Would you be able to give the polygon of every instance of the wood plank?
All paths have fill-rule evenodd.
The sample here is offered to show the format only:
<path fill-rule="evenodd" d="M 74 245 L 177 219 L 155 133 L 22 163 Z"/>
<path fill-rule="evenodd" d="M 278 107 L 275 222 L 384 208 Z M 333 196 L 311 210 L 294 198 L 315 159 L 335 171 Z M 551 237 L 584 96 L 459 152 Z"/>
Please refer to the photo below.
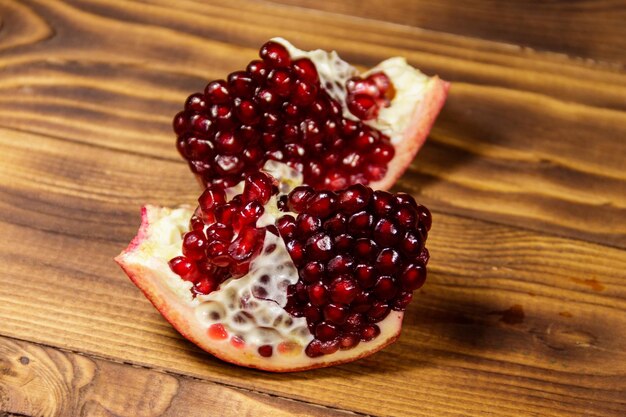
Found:
<path fill-rule="evenodd" d="M 189 92 L 201 89 L 206 80 L 242 66 L 255 55 L 254 50 L 280 26 L 284 34 L 306 48 L 336 48 L 354 62 L 368 66 L 389 55 L 405 55 L 413 63 L 431 73 L 437 73 L 455 82 L 448 102 L 424 150 L 397 186 L 411 191 L 439 210 L 585 239 L 626 248 L 626 174 L 622 166 L 626 148 L 626 75 L 622 72 L 472 39 L 466 39 L 399 26 L 383 26 L 372 32 L 370 23 L 345 17 L 312 14 L 304 16 L 292 7 L 237 0 L 232 5 L 179 2 L 175 11 L 162 4 L 31 2 L 27 5 L 1 5 L 39 33 L 55 33 L 51 41 L 34 38 L 26 45 L 23 34 L 10 25 L 4 39 L 7 45 L 0 59 L 0 125 L 111 149 L 154 155 L 153 168 L 164 160 L 177 160 L 169 121 Z"/>
<path fill-rule="evenodd" d="M 0 337 L 0 394 L 0 416 L 15 415 L 33 417 L 65 417 L 70 416 L 117 417 L 236 416 L 313 416 L 346 417 L 354 414 L 243 390 L 180 376 L 113 362 L 4 337 Z"/>
<path fill-rule="evenodd" d="M 533 0 L 517 1 L 475 0 L 458 1 L 452 0 L 437 1 L 421 0 L 393 0 L 382 2 L 374 0 L 331 0 L 327 1 L 305 0 L 271 0 L 278 3 L 406 25 L 461 35 L 515 44 L 538 49 L 558 52 L 573 56 L 617 63 L 622 67 L 626 62 L 626 5 L 621 0 L 550 1 Z"/>
<path fill-rule="evenodd" d="M 410 416 L 482 416 L 490 413 L 505 416 L 569 415 L 620 416 L 626 412 L 626 338 L 626 251 L 436 212 L 429 245 L 432 252 L 431 277 L 407 313 L 403 336 L 395 345 L 365 360 L 339 367 L 289 375 L 276 375 L 235 367 L 216 360 L 185 341 L 167 324 L 111 260 L 134 234 L 138 219 L 138 206 L 142 201 L 172 204 L 190 201 L 194 194 L 184 188 L 189 181 L 184 164 L 176 160 L 155 161 L 151 156 L 101 148 L 95 153 L 92 146 L 1 129 L 2 162 L 0 169 L 0 261 L 4 266 L 0 279 L 0 334 L 211 380 L 217 382 L 363 413 Z M 146 166 L 154 169 L 159 181 L 142 176 Z"/>

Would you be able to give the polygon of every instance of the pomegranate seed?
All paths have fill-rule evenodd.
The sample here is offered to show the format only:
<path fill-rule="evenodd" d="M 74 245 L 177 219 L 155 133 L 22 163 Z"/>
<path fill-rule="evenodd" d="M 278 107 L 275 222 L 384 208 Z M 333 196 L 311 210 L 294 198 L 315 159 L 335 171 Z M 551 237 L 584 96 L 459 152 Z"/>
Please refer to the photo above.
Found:
<path fill-rule="evenodd" d="M 189 232 L 184 235 L 183 240 L 182 249 L 183 255 L 192 260 L 200 260 L 205 256 L 205 252 L 208 244 L 206 237 L 202 231 L 198 230 L 194 230 Z"/>
<path fill-rule="evenodd" d="M 321 356 L 325 353 L 322 352 L 322 342 L 318 340 L 314 340 L 309 343 L 309 345 L 305 348 L 305 352 L 308 356 L 313 358 Z"/>
<path fill-rule="evenodd" d="M 418 290 L 424 283 L 426 279 L 426 269 L 423 264 L 417 263 L 413 263 L 408 265 L 407 265 L 401 275 L 400 280 L 403 289 L 410 291 Z"/>
<path fill-rule="evenodd" d="M 338 251 L 348 251 L 352 249 L 354 245 L 355 239 L 351 236 L 347 234 L 341 234 L 336 236 L 334 240 L 335 246 Z"/>
<path fill-rule="evenodd" d="M 359 337 L 358 335 L 349 333 L 350 334 L 345 334 L 341 336 L 339 340 L 340 348 L 341 350 L 345 350 L 350 349 L 356 346 L 360 341 Z"/>
<path fill-rule="evenodd" d="M 401 260 L 400 256 L 396 250 L 389 248 L 383 248 L 380 252 L 376 260 L 375 264 L 377 271 L 383 274 L 387 274 L 392 275 L 398 272 L 401 265 Z"/>
<path fill-rule="evenodd" d="M 218 104 L 227 103 L 231 100 L 230 93 L 228 89 L 227 84 L 224 80 L 211 81 L 206 87 L 204 94 L 211 103 Z"/>
<path fill-rule="evenodd" d="M 423 249 L 423 241 L 419 231 L 410 230 L 406 232 L 406 233 L 399 246 L 402 253 L 408 257 L 413 258 L 419 256 Z"/>
<path fill-rule="evenodd" d="M 337 337 L 338 333 L 337 327 L 335 325 L 328 322 L 322 322 L 316 326 L 315 331 L 315 335 L 318 340 L 325 341 L 329 341 L 334 339 Z"/>
<path fill-rule="evenodd" d="M 354 276 L 359 284 L 363 288 L 369 288 L 373 286 L 376 282 L 376 275 L 374 270 L 372 266 L 365 264 L 358 264 L 355 268 Z"/>
<path fill-rule="evenodd" d="M 339 193 L 338 198 L 338 206 L 341 211 L 348 214 L 352 214 L 365 208 L 369 202 L 371 194 L 371 190 L 363 185 L 357 184 L 349 187 L 345 190 Z"/>
<path fill-rule="evenodd" d="M 307 214 L 299 214 L 296 220 L 296 229 L 299 236 L 304 237 L 308 237 L 321 230 L 322 225 L 321 220 L 317 217 Z"/>
<path fill-rule="evenodd" d="M 306 58 L 302 58 L 293 61 L 292 65 L 292 69 L 298 78 L 299 79 L 306 82 L 311 84 L 315 84 L 319 83 L 319 78 L 317 70 L 315 66 L 311 60 Z"/>
<path fill-rule="evenodd" d="M 350 278 L 345 277 L 341 277 L 334 280 L 331 285 L 330 290 L 330 299 L 336 303 L 349 304 L 354 300 L 358 293 L 358 288 L 355 282 Z"/>
<path fill-rule="evenodd" d="M 247 125 L 256 125 L 261 119 L 257 106 L 253 101 L 249 100 L 242 100 L 238 98 L 235 101 L 235 114 L 239 120 L 243 123 Z"/>
<path fill-rule="evenodd" d="M 248 226 L 254 226 L 263 213 L 265 208 L 261 205 L 258 201 L 254 200 L 245 204 L 245 205 L 238 214 L 239 214 L 239 227 Z"/>
<path fill-rule="evenodd" d="M 393 298 L 397 294 L 397 289 L 394 280 L 391 276 L 381 276 L 376 282 L 373 289 L 375 295 L 379 300 L 383 301 L 387 301 Z"/>
<path fill-rule="evenodd" d="M 385 95 L 391 86 L 391 82 L 387 75 L 381 72 L 377 72 L 369 75 L 366 79 L 369 82 L 375 85 L 379 91 L 380 95 Z"/>
<path fill-rule="evenodd" d="M 330 191 L 318 191 L 311 194 L 307 201 L 306 212 L 312 215 L 322 218 L 326 218 L 333 212 L 336 200 L 336 196 L 334 192 Z"/>
<path fill-rule="evenodd" d="M 291 98 L 296 105 L 307 106 L 314 102 L 317 95 L 317 88 L 315 85 L 311 84 L 301 81 L 296 81 L 294 89 Z M 318 115 L 323 114 L 323 110 L 318 107 L 315 111 Z"/>
<path fill-rule="evenodd" d="M 273 194 L 279 192 L 273 178 L 264 172 L 259 171 L 253 173 L 246 178 L 244 183 L 243 200 L 245 202 L 257 201 L 262 205 L 267 204 Z"/>
<path fill-rule="evenodd" d="M 423 224 L 426 229 L 426 231 L 430 231 L 432 223 L 432 216 L 430 212 L 426 207 L 422 205 L 418 205 L 417 209 L 419 214 L 420 223 Z"/>
<path fill-rule="evenodd" d="M 412 300 L 414 294 L 410 291 L 406 291 L 404 292 L 403 292 L 398 296 L 394 302 L 393 307 L 394 310 L 401 311 L 405 310 L 408 305 Z"/>
<path fill-rule="evenodd" d="M 203 280 L 196 283 L 193 288 L 193 292 L 197 294 L 202 294 L 206 295 L 215 290 L 217 286 L 214 282 L 206 280 Z"/>
<path fill-rule="evenodd" d="M 290 71 L 286 69 L 273 69 L 269 74 L 267 80 L 267 84 L 273 93 L 277 94 L 278 96 L 285 97 L 290 95 L 293 87 L 293 80 Z"/>
<path fill-rule="evenodd" d="M 252 60 L 248 65 L 246 69 L 251 78 L 258 82 L 264 81 L 267 74 L 267 70 L 266 65 L 263 61 L 257 60 Z"/>
<path fill-rule="evenodd" d="M 361 211 L 354 214 L 349 218 L 348 223 L 348 232 L 355 236 L 364 237 L 369 235 L 373 220 L 373 216 L 366 211 Z"/>
<path fill-rule="evenodd" d="M 363 95 L 368 96 L 372 98 L 376 98 L 380 96 L 380 92 L 376 84 L 371 80 L 365 80 L 358 77 L 354 77 L 346 82 L 346 88 L 351 95 Z"/>
<path fill-rule="evenodd" d="M 200 93 L 191 94 L 187 99 L 185 103 L 185 110 L 192 112 L 201 113 L 206 111 L 207 105 L 204 95 Z"/>
<path fill-rule="evenodd" d="M 193 230 L 203 230 L 204 228 L 204 223 L 200 216 L 199 217 L 196 213 L 191 217 L 190 222 L 190 229 Z M 212 238 L 208 236 L 209 240 L 210 239 Z"/>
<path fill-rule="evenodd" d="M 307 201 L 309 197 L 313 192 L 312 187 L 308 186 L 298 186 L 291 191 L 288 198 L 288 206 L 290 211 L 298 212 L 299 213 L 305 211 Z"/>
<path fill-rule="evenodd" d="M 290 215 L 286 215 L 277 220 L 276 224 L 281 236 L 286 240 L 294 236 L 297 230 L 296 225 L 296 220 Z"/>
<path fill-rule="evenodd" d="M 329 304 L 325 306 L 323 311 L 324 317 L 328 322 L 341 325 L 346 321 L 348 312 L 348 308 L 344 306 L 335 304 Z"/>
<path fill-rule="evenodd" d="M 229 90 L 232 95 L 239 97 L 250 97 L 254 93 L 255 83 L 252 78 L 247 72 L 243 71 L 238 71 L 231 73 L 228 77 L 228 84 Z"/>
<path fill-rule="evenodd" d="M 180 111 L 174 118 L 173 123 L 173 129 L 177 136 L 178 136 L 186 132 L 189 126 L 188 123 L 188 116 L 184 111 Z"/>
<path fill-rule="evenodd" d="M 369 341 L 373 339 L 379 335 L 380 333 L 380 329 L 377 325 L 373 324 L 372 325 L 368 325 L 364 327 L 361 331 L 361 339 L 365 341 Z"/>
<path fill-rule="evenodd" d="M 317 261 L 313 261 L 307 263 L 301 270 L 300 274 L 304 282 L 309 284 L 321 281 L 323 278 L 325 269 L 323 264 Z"/>
<path fill-rule="evenodd" d="M 292 240 L 286 243 L 286 247 L 291 258 L 295 265 L 297 266 L 301 265 L 304 260 L 304 247 L 301 243 L 296 240 Z"/>
<path fill-rule="evenodd" d="M 371 309 L 367 312 L 367 316 L 370 322 L 374 322 L 374 323 L 382 321 L 390 312 L 390 308 L 388 304 L 383 302 L 373 302 Z"/>
<path fill-rule="evenodd" d="M 230 242 L 234 234 L 232 228 L 224 224 L 220 223 L 213 223 L 207 228 L 206 233 L 208 241 L 218 240 L 224 242 Z"/>
<path fill-rule="evenodd" d="M 327 299 L 327 293 L 326 289 L 323 285 L 318 283 L 319 284 L 314 284 L 308 287 L 308 294 L 311 304 L 318 306 L 321 306 L 325 304 Z"/>
<path fill-rule="evenodd" d="M 327 355 L 333 354 L 334 353 L 339 350 L 340 345 L 339 344 L 339 340 L 336 339 L 325 342 L 323 342 L 321 346 L 321 350 L 322 354 Z"/>
<path fill-rule="evenodd" d="M 309 259 L 323 261 L 328 260 L 332 256 L 334 245 L 333 241 L 331 237 L 323 233 L 318 233 L 308 238 L 306 245 L 306 252 Z"/>
<path fill-rule="evenodd" d="M 304 307 L 303 312 L 305 318 L 306 318 L 308 323 L 317 323 L 322 320 L 322 313 L 321 313 L 319 308 L 311 304 L 308 304 Z"/>
<path fill-rule="evenodd" d="M 265 357 L 271 357 L 273 353 L 273 347 L 270 345 L 261 345 L 257 350 L 260 356 Z"/>
<path fill-rule="evenodd" d="M 386 217 L 391 214 L 395 207 L 395 200 L 392 194 L 382 191 L 376 190 L 378 191 L 374 191 L 372 198 L 372 204 L 374 212 L 377 216 L 382 217 Z"/>
<path fill-rule="evenodd" d="M 374 229 L 373 236 L 375 241 L 384 246 L 393 246 L 397 244 L 400 240 L 401 236 L 399 228 L 391 221 L 386 219 L 379 220 Z"/>
<path fill-rule="evenodd" d="M 370 120 L 376 118 L 378 109 L 376 101 L 371 97 L 367 95 L 361 94 L 356 95 L 348 97 L 347 101 L 347 105 L 350 112 L 355 116 L 361 120 Z"/>
<path fill-rule="evenodd" d="M 356 240 L 354 250 L 355 254 L 360 258 L 364 260 L 373 260 L 377 256 L 378 252 L 378 245 L 372 240 L 365 238 L 361 238 Z"/>
<path fill-rule="evenodd" d="M 260 56 L 267 65 L 272 68 L 281 68 L 288 67 L 291 63 L 291 59 L 289 53 L 286 48 L 282 45 L 276 42 L 272 41 L 268 41 L 261 47 L 260 52 Z"/>
<path fill-rule="evenodd" d="M 278 95 L 271 90 L 266 88 L 262 88 L 257 91 L 255 95 L 255 100 L 261 109 L 266 110 L 270 110 L 276 108 L 280 103 L 280 99 Z"/>
<path fill-rule="evenodd" d="M 218 241 L 213 241 L 208 243 L 206 251 L 208 260 L 213 264 L 219 267 L 226 267 L 233 261 L 228 254 L 228 248 L 225 242 Z"/>
<path fill-rule="evenodd" d="M 381 164 L 386 164 L 390 162 L 395 154 L 395 151 L 392 145 L 388 143 L 381 143 L 381 144 L 374 146 L 370 154 L 370 159 L 377 162 Z"/>
<path fill-rule="evenodd" d="M 198 278 L 197 274 L 197 270 L 193 262 L 187 258 L 182 256 L 179 256 L 174 258 L 169 261 L 169 265 L 172 271 L 178 275 L 183 279 L 187 281 L 194 281 Z"/>
<path fill-rule="evenodd" d="M 350 256 L 346 254 L 341 254 L 343 255 L 338 255 L 329 260 L 327 264 L 327 269 L 329 276 L 334 277 L 345 274 L 351 273 L 354 266 L 354 260 Z"/>

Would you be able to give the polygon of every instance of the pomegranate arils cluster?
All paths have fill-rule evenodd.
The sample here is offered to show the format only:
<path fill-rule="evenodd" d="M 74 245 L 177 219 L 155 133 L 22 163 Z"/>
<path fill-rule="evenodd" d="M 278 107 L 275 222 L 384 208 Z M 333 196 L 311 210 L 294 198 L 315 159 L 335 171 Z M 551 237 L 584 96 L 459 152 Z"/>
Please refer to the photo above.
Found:
<path fill-rule="evenodd" d="M 296 317 L 306 317 L 310 329 L 315 338 L 305 350 L 312 357 L 333 353 L 339 349 L 350 349 L 362 341 L 369 341 L 381 333 L 377 323 L 385 319 L 391 310 L 403 311 L 411 300 L 413 291 L 421 287 L 426 279 L 426 266 L 429 257 L 424 245 L 431 222 L 430 213 L 425 207 L 417 204 L 411 196 L 402 193 L 392 194 L 382 191 L 373 191 L 364 185 L 353 185 L 342 191 L 316 191 L 310 186 L 298 186 L 288 195 L 287 206 L 289 210 L 298 213 L 297 218 L 287 214 L 277 221 L 277 227 L 299 272 L 300 280 L 288 288 L 287 311 Z"/>
<path fill-rule="evenodd" d="M 173 124 L 177 137 L 177 147 L 182 156 L 187 160 L 193 172 L 199 175 L 205 184 L 218 184 L 225 188 L 235 185 L 249 174 L 258 171 L 267 160 L 282 161 L 304 173 L 304 182 L 318 189 L 340 189 L 354 183 L 366 184 L 383 179 L 395 151 L 388 137 L 361 122 L 376 118 L 379 108 L 387 106 L 394 90 L 387 76 L 382 73 L 371 74 L 364 79 L 354 78 L 347 82 L 347 107 L 356 119 L 345 118 L 341 105 L 329 95 L 320 82 L 315 64 L 307 58 L 292 59 L 285 47 L 278 42 L 268 41 L 260 50 L 261 60 L 251 61 L 245 71 L 232 72 L 225 80 L 212 81 L 206 87 L 204 93 L 195 93 L 188 98 L 184 110 L 175 116 Z"/>
<path fill-rule="evenodd" d="M 227 279 L 241 277 L 248 272 L 250 263 L 261 250 L 266 228 L 256 226 L 256 222 L 264 213 L 264 206 L 278 190 L 275 180 L 266 173 L 259 171 L 245 178 L 243 194 L 236 195 L 227 203 L 225 190 L 218 184 L 209 185 L 198 200 L 199 206 L 190 221 L 190 231 L 183 236 L 182 255 L 169 260 L 170 268 L 184 280 L 193 282 L 192 293 L 197 294 L 208 294 L 217 289 L 219 285 Z"/>

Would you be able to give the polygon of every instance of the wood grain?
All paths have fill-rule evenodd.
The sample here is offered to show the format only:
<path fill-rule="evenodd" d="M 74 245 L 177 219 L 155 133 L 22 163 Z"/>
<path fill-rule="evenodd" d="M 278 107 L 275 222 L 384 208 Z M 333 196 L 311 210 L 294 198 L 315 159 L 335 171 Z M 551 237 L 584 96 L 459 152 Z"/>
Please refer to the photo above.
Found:
<path fill-rule="evenodd" d="M 429 73 L 437 73 L 454 82 L 449 100 L 424 150 L 398 185 L 440 210 L 626 248 L 626 174 L 622 167 L 626 148 L 626 76 L 621 72 L 495 44 L 425 32 L 407 27 L 384 26 L 372 33 L 369 23 L 345 17 L 303 13 L 290 7 L 239 0 L 231 5 L 179 2 L 175 11 L 161 4 L 98 2 L 73 3 L 27 2 L 28 7 L 10 9 L 37 32 L 55 34 L 50 39 L 5 49 L 0 62 L 4 66 L 0 83 L 0 125 L 27 132 L 40 133 L 108 149 L 148 154 L 158 161 L 178 159 L 173 147 L 169 121 L 189 93 L 202 88 L 207 79 L 221 76 L 251 60 L 259 44 L 276 33 L 275 27 L 304 47 L 336 48 L 354 62 L 368 66 L 390 55 L 403 55 Z M 6 41 L 21 38 L 21 33 L 7 32 Z"/>
<path fill-rule="evenodd" d="M 138 219 L 137 206 L 143 201 L 173 204 L 192 200 L 194 191 L 184 189 L 190 178 L 183 163 L 106 149 L 93 152 L 93 146 L 2 129 L 0 139 L 4 160 L 0 170 L 0 222 L 4 239 L 0 260 L 7 267 L 0 277 L 1 334 L 95 355 L 181 373 L 213 381 L 368 414 L 413 416 L 480 416 L 495 408 L 503 416 L 556 415 L 618 416 L 626 412 L 626 340 L 623 335 L 626 324 L 626 256 L 623 250 L 435 212 L 435 225 L 431 235 L 432 266 L 429 282 L 408 311 L 401 341 L 375 356 L 346 366 L 292 375 L 273 375 L 230 366 L 208 356 L 180 337 L 160 316 L 111 260 L 134 234 Z M 141 176 L 148 166 L 162 182 Z"/>
<path fill-rule="evenodd" d="M 270 416 L 282 417 L 299 416 L 313 416 L 346 417 L 354 414 L 228 387 L 213 383 L 204 382 L 169 373 L 164 373 L 68 352 L 21 341 L 0 337 L 0 410 L 15 415 L 33 417 L 60 417 L 77 416 L 100 417 L 133 417 Z"/>
<path fill-rule="evenodd" d="M 619 0 L 548 1 L 532 0 L 503 1 L 493 0 L 467 0 L 463 1 L 447 0 L 442 1 L 416 0 L 409 1 L 395 0 L 382 2 L 374 0 L 332 0 L 328 1 L 302 0 L 272 0 L 279 3 L 383 21 L 478 38 L 509 43 L 538 49 L 563 53 L 573 56 L 613 62 L 623 67 L 626 62 L 626 44 L 625 38 L 626 4 Z"/>

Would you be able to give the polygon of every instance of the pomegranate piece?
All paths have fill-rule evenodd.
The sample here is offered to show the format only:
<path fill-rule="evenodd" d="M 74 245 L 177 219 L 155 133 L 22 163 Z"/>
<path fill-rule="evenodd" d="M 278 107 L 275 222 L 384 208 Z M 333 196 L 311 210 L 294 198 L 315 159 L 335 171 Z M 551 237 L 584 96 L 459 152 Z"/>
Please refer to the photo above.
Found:
<path fill-rule="evenodd" d="M 398 176 L 404 171 L 423 142 L 445 97 L 448 85 L 436 78 L 430 79 L 412 68 L 401 59 L 386 60 L 369 73 L 359 76 L 355 69 L 335 55 L 298 50 L 283 39 L 276 38 L 264 44 L 259 51 L 260 60 L 252 60 L 244 70 L 232 72 L 226 80 L 216 80 L 208 83 L 203 93 L 195 93 L 189 96 L 182 111 L 175 116 L 173 123 L 177 147 L 193 171 L 205 185 L 214 184 L 230 187 L 242 180 L 250 173 L 257 171 L 269 160 L 281 161 L 302 172 L 306 184 L 318 190 L 338 190 L 355 183 L 370 185 L 375 188 L 389 188 Z"/>

